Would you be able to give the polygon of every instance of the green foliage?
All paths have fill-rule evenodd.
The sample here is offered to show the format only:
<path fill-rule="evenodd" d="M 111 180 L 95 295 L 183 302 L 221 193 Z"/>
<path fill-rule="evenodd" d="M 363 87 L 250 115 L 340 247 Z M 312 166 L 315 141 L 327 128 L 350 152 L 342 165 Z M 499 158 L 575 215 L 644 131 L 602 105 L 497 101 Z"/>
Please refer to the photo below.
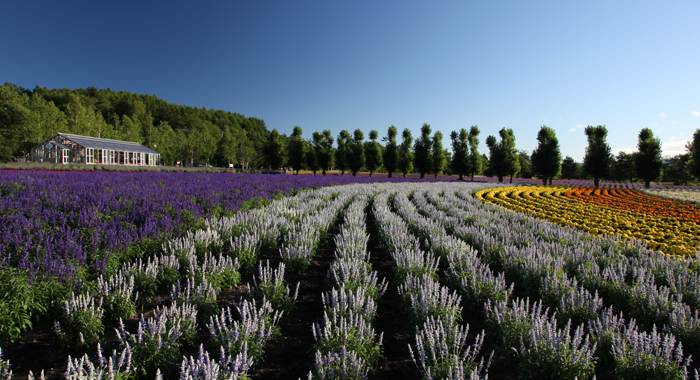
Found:
<path fill-rule="evenodd" d="M 356 176 L 358 172 L 362 169 L 365 163 L 365 156 L 363 138 L 364 140 L 364 133 L 359 129 L 355 129 L 352 141 L 348 145 L 348 149 L 346 157 L 350 171 L 352 172 L 353 176 Z"/>
<path fill-rule="evenodd" d="M 391 178 L 393 174 L 398 168 L 398 148 L 396 140 L 397 132 L 396 126 L 391 125 L 388 130 L 387 135 L 383 140 L 386 144 L 383 154 L 383 163 L 384 167 L 387 172 L 389 178 Z"/>
<path fill-rule="evenodd" d="M 693 139 L 691 143 L 686 144 L 686 148 L 690 157 L 690 173 L 700 180 L 700 128 L 695 131 L 693 135 Z"/>
<path fill-rule="evenodd" d="M 351 141 L 351 136 L 347 130 L 342 130 L 337 138 L 337 148 L 335 152 L 335 162 L 336 166 L 341 172 L 341 177 L 349 168 L 348 158 L 349 152 L 349 145 Z"/>
<path fill-rule="evenodd" d="M 324 176 L 327 170 L 332 166 L 333 160 L 333 144 L 334 140 L 331 134 L 330 130 L 325 130 L 321 133 L 317 132 L 313 132 L 313 153 L 315 156 L 315 161 Z"/>
<path fill-rule="evenodd" d="M 546 344 L 538 344 L 527 349 L 527 353 L 519 366 L 519 372 L 524 379 L 529 379 L 544 380 L 549 379 L 553 380 L 566 379 L 589 379 L 595 374 L 595 363 L 574 357 L 575 353 L 569 348 L 556 350 Z"/>
<path fill-rule="evenodd" d="M 0 270 L 0 346 L 5 346 L 15 341 L 24 332 L 32 328 L 32 317 L 45 312 L 46 310 L 41 297 L 37 297 L 37 290 L 35 286 L 30 286 L 26 273 L 15 268 L 5 267 Z"/>
<path fill-rule="evenodd" d="M 474 174 L 482 174 L 483 161 L 482 157 L 478 151 L 479 140 L 478 139 L 480 132 L 477 126 L 475 125 L 470 128 L 468 139 L 470 151 L 469 156 L 469 173 L 473 182 L 474 178 Z"/>
<path fill-rule="evenodd" d="M 367 142 L 365 147 L 366 167 L 369 172 L 371 177 L 375 171 L 382 166 L 382 156 L 381 147 L 377 140 L 378 136 L 378 132 L 375 130 L 371 130 L 369 136 L 371 141 Z"/>
<path fill-rule="evenodd" d="M 545 186 L 547 181 L 557 177 L 562 172 L 561 163 L 562 159 L 559 146 L 558 140 L 553 129 L 543 125 L 537 135 L 538 147 L 532 152 L 531 159 L 532 167 L 534 174 L 539 176 L 543 181 Z"/>
<path fill-rule="evenodd" d="M 268 141 L 264 149 L 265 161 L 268 166 L 272 169 L 278 169 L 283 165 L 284 161 L 284 156 L 282 144 L 280 141 L 280 136 L 278 130 L 274 128 L 270 135 Z"/>
<path fill-rule="evenodd" d="M 413 166 L 414 155 L 411 149 L 413 142 L 413 138 L 409 129 L 405 128 L 402 133 L 402 142 L 399 147 L 398 158 L 398 167 L 400 172 L 403 173 L 404 179 L 408 173 L 412 172 Z"/>
<path fill-rule="evenodd" d="M 135 303 L 130 296 L 120 294 L 116 294 L 109 297 L 105 297 L 103 301 L 104 313 L 104 320 L 108 323 L 114 323 L 121 319 L 127 319 L 136 315 L 136 307 Z"/>
<path fill-rule="evenodd" d="M 425 177 L 425 174 L 430 172 L 433 168 L 433 164 L 431 150 L 432 142 L 430 138 L 431 130 L 430 125 L 425 122 L 421 128 L 421 136 L 415 141 L 414 148 L 414 166 L 420 174 L 421 179 Z"/>
<path fill-rule="evenodd" d="M 612 157 L 611 150 L 606 141 L 608 131 L 606 127 L 599 125 L 595 127 L 590 125 L 584 130 L 588 140 L 588 144 L 584 157 L 583 168 L 588 174 L 594 178 L 595 187 L 599 186 L 600 178 L 604 178 L 608 174 L 612 161 Z"/>
<path fill-rule="evenodd" d="M 453 151 L 451 166 L 453 174 L 458 174 L 459 180 L 463 180 L 463 176 L 470 171 L 470 160 L 468 140 L 469 136 L 465 128 L 462 128 L 459 133 L 452 131 L 450 136 L 452 143 L 452 153 Z"/>
<path fill-rule="evenodd" d="M 447 158 L 445 152 L 443 148 L 442 141 L 443 136 L 440 131 L 436 131 L 433 137 L 432 142 L 432 150 L 431 154 L 432 160 L 432 166 L 431 170 L 435 177 L 435 178 L 444 171 L 447 165 Z"/>
<path fill-rule="evenodd" d="M 104 332 L 104 326 L 102 320 L 103 310 L 101 306 L 101 300 L 98 302 L 94 302 L 89 294 L 76 296 L 72 295 L 70 300 L 65 300 L 64 312 L 59 321 L 54 322 L 54 331 L 57 337 L 58 342 L 65 348 L 78 351 L 85 351 L 92 345 L 100 341 L 100 337 Z"/>
<path fill-rule="evenodd" d="M 520 161 L 518 157 L 518 153 L 515 147 L 515 137 L 512 129 L 502 128 L 499 132 L 502 141 L 497 141 L 494 136 L 490 136 L 486 139 L 486 143 L 490 150 L 489 167 L 495 174 L 501 183 L 504 176 L 511 175 L 510 183 L 512 183 L 512 177 L 520 171 Z"/>
<path fill-rule="evenodd" d="M 302 135 L 302 130 L 300 126 L 295 126 L 288 146 L 288 163 L 297 174 L 304 166 L 304 143 L 301 137 Z"/>
<path fill-rule="evenodd" d="M 382 357 L 381 342 L 374 342 L 370 339 L 364 338 L 358 334 L 356 328 L 350 328 L 341 335 L 334 335 L 331 339 L 318 342 L 314 345 L 313 350 L 317 350 L 324 354 L 332 352 L 340 352 L 344 346 L 349 351 L 355 352 L 361 358 L 365 361 L 369 367 L 374 367 Z"/>
<path fill-rule="evenodd" d="M 634 157 L 637 175 L 645 182 L 646 189 L 650 187 L 650 183 L 661 177 L 662 167 L 661 146 L 661 142 L 659 138 L 655 138 L 650 128 L 645 128 L 640 131 L 638 138 L 638 151 Z"/>
<path fill-rule="evenodd" d="M 572 157 L 568 156 L 562 161 L 561 168 L 561 177 L 565 179 L 579 179 L 580 175 L 580 171 L 579 166 Z"/>
<path fill-rule="evenodd" d="M 621 181 L 633 182 L 636 173 L 635 162 L 635 154 L 630 154 L 620 151 L 614 161 L 615 179 Z"/>

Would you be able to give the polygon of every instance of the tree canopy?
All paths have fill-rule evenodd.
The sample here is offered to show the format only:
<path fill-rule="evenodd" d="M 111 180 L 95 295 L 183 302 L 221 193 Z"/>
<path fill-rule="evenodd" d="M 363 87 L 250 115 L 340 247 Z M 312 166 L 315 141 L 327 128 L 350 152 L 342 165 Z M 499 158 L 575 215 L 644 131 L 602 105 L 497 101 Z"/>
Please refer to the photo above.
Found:
<path fill-rule="evenodd" d="M 421 128 L 421 136 L 415 141 L 414 150 L 414 167 L 420 174 L 421 179 L 425 177 L 425 174 L 430 172 L 433 167 L 431 149 L 432 142 L 430 138 L 431 130 L 430 125 L 425 122 Z"/>
<path fill-rule="evenodd" d="M 377 142 L 378 136 L 378 132 L 375 130 L 371 130 L 369 134 L 370 141 L 367 142 L 365 148 L 365 156 L 366 168 L 369 172 L 371 177 L 382 165 L 382 153 L 380 144 Z"/>
<path fill-rule="evenodd" d="M 546 126 L 542 126 L 537 136 L 538 145 L 531 155 L 531 160 L 532 168 L 535 174 L 541 177 L 544 185 L 546 185 L 548 180 L 550 181 L 561 173 L 561 163 L 562 159 L 557 138 L 554 130 Z"/>
<path fill-rule="evenodd" d="M 413 138 L 410 129 L 405 128 L 402 133 L 402 142 L 399 147 L 398 160 L 398 167 L 404 178 L 405 178 L 408 173 L 413 171 L 413 167 L 414 155 L 411 149 L 413 142 Z"/>
<path fill-rule="evenodd" d="M 596 188 L 599 187 L 599 180 L 608 174 L 612 161 L 612 156 L 611 149 L 606 140 L 608 131 L 606 127 L 599 125 L 595 127 L 590 125 L 585 128 L 585 133 L 588 140 L 588 145 L 586 148 L 583 165 L 583 169 L 594 178 L 594 184 Z"/>
<path fill-rule="evenodd" d="M 388 128 L 387 135 L 383 140 L 386 144 L 383 154 L 383 164 L 389 178 L 391 178 L 393 174 L 397 169 L 398 165 L 398 148 L 396 139 L 397 135 L 397 129 L 393 124 Z"/>

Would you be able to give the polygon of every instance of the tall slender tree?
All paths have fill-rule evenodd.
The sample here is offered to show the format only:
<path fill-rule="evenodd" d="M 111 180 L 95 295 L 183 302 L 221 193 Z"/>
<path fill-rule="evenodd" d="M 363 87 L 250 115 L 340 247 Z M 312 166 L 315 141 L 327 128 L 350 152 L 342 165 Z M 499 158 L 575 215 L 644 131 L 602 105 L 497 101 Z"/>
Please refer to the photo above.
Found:
<path fill-rule="evenodd" d="M 295 126 L 292 133 L 289 144 L 288 151 L 288 163 L 296 173 L 298 175 L 299 171 L 304 167 L 304 142 L 302 138 L 303 131 L 301 127 Z"/>
<path fill-rule="evenodd" d="M 364 167 L 365 161 L 364 142 L 363 144 L 364 134 L 360 129 L 355 129 L 352 140 L 348 147 L 348 154 L 347 159 L 349 166 L 350 170 L 354 177 Z"/>
<path fill-rule="evenodd" d="M 383 163 L 388 175 L 388 178 L 391 178 L 393 173 L 397 169 L 398 165 L 398 148 L 396 139 L 397 135 L 397 130 L 395 126 L 391 125 L 388 129 L 387 136 L 383 140 L 386 144 L 383 154 Z"/>
<path fill-rule="evenodd" d="M 334 141 L 332 136 L 330 130 L 325 130 L 321 133 L 315 132 L 313 134 L 314 152 L 316 156 L 316 161 L 323 175 L 326 175 L 326 171 L 332 166 L 333 158 L 333 143 Z"/>
<path fill-rule="evenodd" d="M 336 166 L 341 172 L 341 176 L 344 176 L 344 172 L 349 169 L 348 154 L 349 156 L 349 146 L 352 138 L 350 134 L 347 130 L 342 130 L 337 138 L 337 148 L 335 152 L 335 162 Z"/>
<path fill-rule="evenodd" d="M 413 167 L 414 155 L 411 149 L 413 142 L 413 138 L 410 129 L 405 128 L 402 133 L 402 142 L 399 147 L 398 158 L 398 163 L 399 171 L 403 174 L 403 178 L 405 178 L 407 174 L 413 171 Z"/>
<path fill-rule="evenodd" d="M 468 137 L 470 151 L 469 154 L 469 173 L 471 176 L 471 181 L 474 182 L 474 175 L 481 173 L 483 167 L 482 162 L 483 162 L 482 157 L 478 151 L 479 141 L 478 137 L 480 133 L 480 131 L 476 125 L 471 126 Z"/>
<path fill-rule="evenodd" d="M 311 141 L 305 141 L 304 155 L 306 167 L 315 175 L 320 169 L 313 140 L 313 134 Z"/>
<path fill-rule="evenodd" d="M 494 136 L 489 136 L 486 141 L 490 151 L 489 166 L 494 171 L 500 183 L 506 175 L 510 175 L 510 183 L 512 183 L 513 176 L 519 172 L 520 168 L 520 161 L 518 156 L 518 152 L 515 148 L 515 138 L 512 129 L 502 128 L 499 132 L 502 141 L 497 141 Z"/>
<path fill-rule="evenodd" d="M 456 131 L 452 131 L 450 136 L 452 143 L 452 163 L 451 163 L 453 174 L 455 173 L 459 175 L 459 181 L 463 180 L 464 175 L 468 173 L 470 161 L 468 139 L 469 135 L 465 128 L 462 128 L 459 133 Z"/>
<path fill-rule="evenodd" d="M 689 142 L 686 146 L 687 151 L 690 156 L 690 173 L 696 177 L 696 178 L 700 179 L 700 128 L 694 132 L 692 142 Z"/>
<path fill-rule="evenodd" d="M 447 165 L 446 154 L 442 144 L 443 135 L 440 131 L 436 131 L 433 136 L 432 143 L 432 150 L 431 154 L 432 158 L 432 171 L 434 174 L 434 178 L 437 179 L 437 176 L 442 173 L 445 169 Z"/>
<path fill-rule="evenodd" d="M 544 186 L 547 184 L 547 180 L 551 181 L 561 173 L 561 163 L 562 159 L 559 146 L 558 140 L 553 129 L 543 125 L 537 135 L 538 146 L 533 152 L 531 156 L 532 167 L 534 172 L 541 177 Z"/>
<path fill-rule="evenodd" d="M 380 144 L 377 142 L 378 136 L 378 132 L 375 130 L 371 130 L 369 134 L 370 141 L 366 143 L 365 151 L 365 155 L 366 167 L 369 172 L 370 177 L 372 177 L 374 173 L 382 164 L 382 157 Z"/>
<path fill-rule="evenodd" d="M 283 158 L 282 145 L 280 141 L 280 137 L 279 133 L 276 128 L 270 133 L 268 142 L 265 148 L 266 161 L 270 168 L 274 170 L 280 168 L 283 162 Z"/>
<path fill-rule="evenodd" d="M 601 125 L 595 127 L 590 125 L 585 128 L 585 133 L 588 140 L 588 145 L 585 152 L 583 168 L 586 172 L 594 178 L 594 184 L 596 188 L 599 187 L 600 178 L 605 177 L 609 172 L 612 161 L 612 155 L 611 150 L 606 141 L 608 131 L 606 127 Z"/>
<path fill-rule="evenodd" d="M 645 183 L 645 187 L 649 188 L 652 181 L 656 180 L 661 177 L 662 169 L 661 144 L 660 138 L 655 138 L 651 129 L 647 128 L 643 128 L 638 135 L 638 151 L 635 155 L 635 163 L 637 174 Z"/>
<path fill-rule="evenodd" d="M 426 173 L 429 173 L 432 169 L 433 164 L 432 163 L 431 146 L 432 142 L 430 137 L 431 131 L 430 125 L 425 122 L 421 128 L 421 136 L 415 141 L 414 148 L 414 166 L 420 174 L 420 179 L 424 178 Z"/>

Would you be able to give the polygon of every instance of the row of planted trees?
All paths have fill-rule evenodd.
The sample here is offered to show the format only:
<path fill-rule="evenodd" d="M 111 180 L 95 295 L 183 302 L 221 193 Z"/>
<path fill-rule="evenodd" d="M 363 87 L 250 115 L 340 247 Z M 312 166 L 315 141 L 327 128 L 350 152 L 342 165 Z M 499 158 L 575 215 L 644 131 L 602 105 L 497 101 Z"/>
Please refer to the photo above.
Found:
<path fill-rule="evenodd" d="M 501 183 L 504 178 L 510 176 L 510 183 L 515 175 L 526 173 L 540 177 L 544 184 L 551 183 L 554 178 L 581 178 L 581 171 L 587 177 L 592 177 L 597 188 L 601 179 L 608 179 L 612 173 L 617 180 L 636 178 L 642 180 L 648 188 L 650 183 L 661 179 L 664 163 L 661 154 L 661 142 L 649 128 L 642 129 L 638 136 L 638 151 L 630 154 L 621 152 L 616 159 L 607 143 L 607 128 L 603 126 L 588 126 L 585 131 L 588 142 L 583 163 L 579 165 L 568 155 L 563 161 L 555 131 L 550 127 L 542 126 L 537 135 L 538 145 L 531 155 L 516 149 L 514 131 L 506 127 L 499 131 L 500 140 L 491 134 L 485 141 L 489 151 L 489 156 L 479 153 L 479 130 L 477 126 L 450 132 L 451 152 L 445 149 L 442 144 L 443 134 L 437 130 L 431 137 L 431 127 L 426 122 L 421 128 L 421 136 L 414 140 L 409 128 L 403 130 L 401 143 L 397 141 L 398 129 L 393 125 L 388 128 L 383 147 L 378 141 L 379 133 L 372 129 L 369 134 L 369 141 L 364 141 L 364 134 L 359 128 L 351 135 L 349 131 L 343 129 L 335 140 L 330 131 L 314 132 L 310 140 L 302 140 L 302 129 L 296 125 L 291 137 L 282 136 L 274 129 L 264 151 L 266 162 L 272 169 L 286 167 L 297 173 L 303 169 L 324 174 L 333 167 L 344 175 L 346 171 L 354 175 L 365 169 L 371 176 L 378 171 L 385 171 L 390 178 L 394 173 L 406 174 L 417 172 L 423 179 L 427 173 L 436 176 L 443 173 L 459 175 L 460 181 L 466 176 L 485 174 L 496 176 Z M 688 174 L 700 178 L 700 128 L 695 132 L 693 141 L 686 146 L 687 150 L 686 156 L 679 158 Z"/>

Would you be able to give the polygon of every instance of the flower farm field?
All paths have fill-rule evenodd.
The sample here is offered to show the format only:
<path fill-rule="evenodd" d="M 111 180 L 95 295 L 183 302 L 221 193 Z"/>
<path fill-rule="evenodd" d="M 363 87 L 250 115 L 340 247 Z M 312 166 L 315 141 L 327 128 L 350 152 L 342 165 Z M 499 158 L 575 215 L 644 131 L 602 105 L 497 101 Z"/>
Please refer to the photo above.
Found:
<path fill-rule="evenodd" d="M 503 194 L 533 187 L 504 188 L 490 183 L 397 181 L 326 186 L 271 200 L 260 207 L 240 210 L 245 198 L 237 205 L 211 211 L 228 201 L 193 202 L 203 208 L 166 234 L 149 236 L 163 244 L 138 244 L 145 236 L 137 235 L 128 248 L 93 247 L 84 254 L 53 255 L 64 266 L 43 264 L 44 243 L 56 227 L 49 215 L 9 236 L 22 235 L 35 227 L 46 230 L 36 246 L 4 248 L 3 276 L 12 280 L 4 291 L 19 295 L 18 289 L 32 290 L 13 305 L 27 303 L 36 329 L 4 347 L 0 374 L 10 364 L 18 379 L 45 369 L 50 378 L 154 378 L 263 379 L 281 378 L 458 379 L 532 379 L 647 378 L 682 379 L 695 368 L 688 355 L 700 356 L 700 267 L 694 260 L 682 260 L 650 250 L 645 240 L 597 235 L 487 203 L 471 195 L 483 191 L 487 200 L 513 199 Z M 160 182 L 125 176 L 124 182 L 78 177 L 51 187 L 32 177 L 3 183 L 2 202 L 22 198 L 22 189 L 47 189 L 42 196 L 65 186 L 99 184 L 82 193 L 85 199 L 120 186 L 135 192 L 102 208 L 78 207 L 79 200 L 42 209 L 42 201 L 27 202 L 25 208 L 89 217 L 91 221 L 111 220 L 133 211 L 108 211 L 155 194 L 179 195 L 176 177 L 163 176 Z M 37 284 L 55 276 L 53 292 L 22 282 L 26 275 Z M 213 197 L 229 192 L 223 178 L 230 174 L 218 174 Z M 209 198 L 194 192 L 181 196 L 180 202 Z M 284 181 L 312 177 L 272 176 L 274 183 Z M 0 216 L 18 216 L 24 208 L 14 207 Z M 118 229 L 124 222 L 101 226 L 97 230 Z M 205 185 L 206 177 L 196 177 L 190 186 Z M 256 196 L 267 199 L 278 191 L 274 188 Z M 15 253 L 28 251 L 27 259 L 14 261 Z M 331 184 L 295 184 L 307 188 Z M 559 194 L 558 198 L 584 203 Z"/>
<path fill-rule="evenodd" d="M 555 223 L 566 225 L 584 230 L 594 235 L 605 234 L 617 237 L 639 239 L 655 250 L 659 250 L 670 255 L 695 257 L 697 251 L 700 247 L 700 206 L 676 201 L 666 200 L 646 195 L 634 190 L 527 186 L 525 187 L 511 187 L 479 191 L 474 195 L 478 198 L 521 212 L 526 212 Z"/>

